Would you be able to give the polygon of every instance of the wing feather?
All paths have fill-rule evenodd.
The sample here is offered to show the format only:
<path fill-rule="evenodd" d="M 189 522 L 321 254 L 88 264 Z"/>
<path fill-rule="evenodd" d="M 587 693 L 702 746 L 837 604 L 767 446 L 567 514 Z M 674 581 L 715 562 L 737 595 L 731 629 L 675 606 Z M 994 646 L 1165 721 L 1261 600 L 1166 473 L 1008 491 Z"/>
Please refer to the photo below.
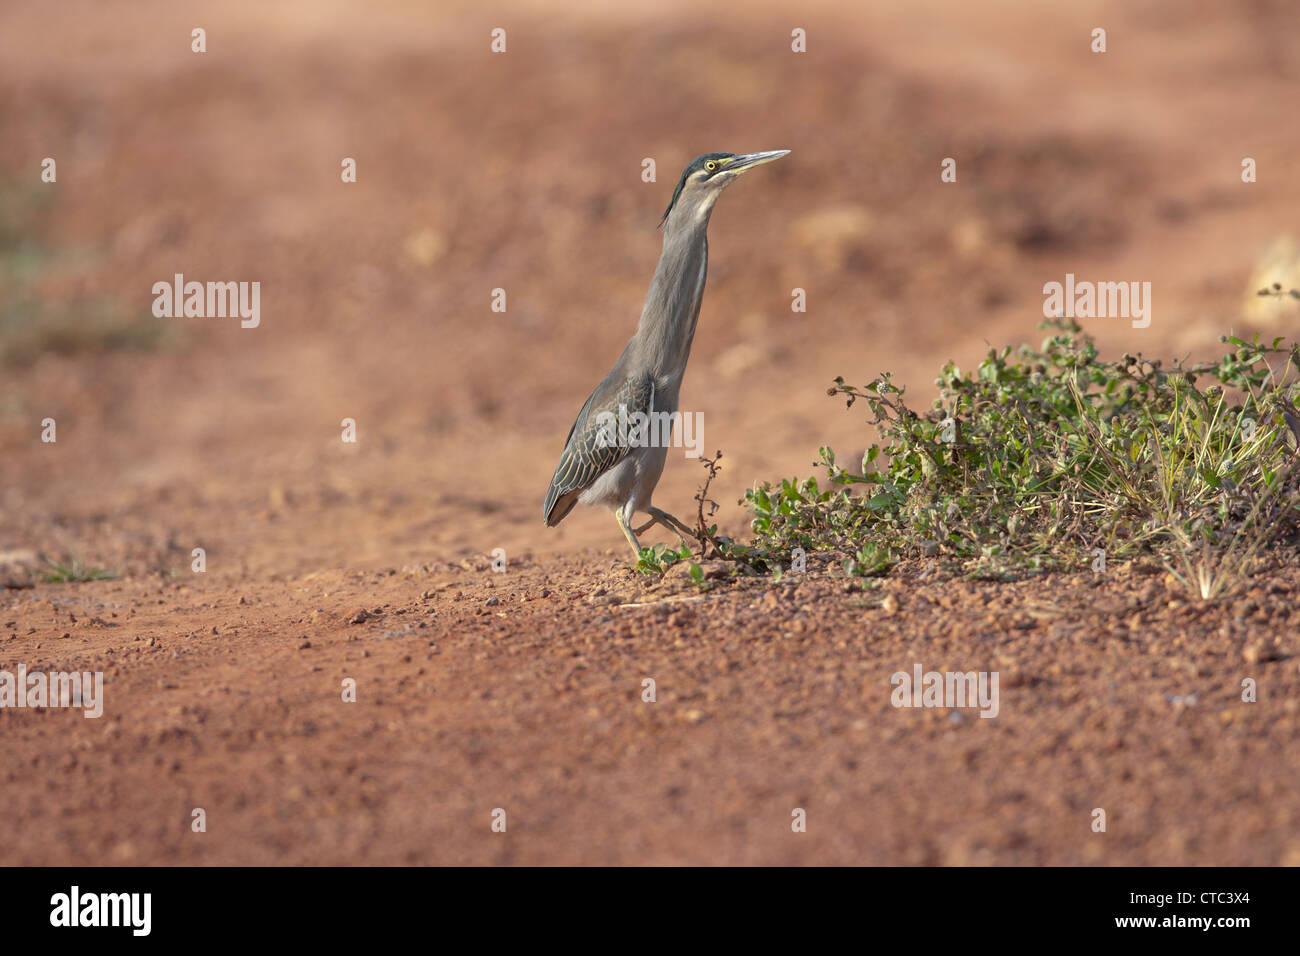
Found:
<path fill-rule="evenodd" d="M 573 507 L 579 494 L 626 457 L 631 450 L 625 442 L 609 441 L 610 434 L 601 415 L 610 414 L 617 418 L 621 406 L 625 406 L 628 417 L 637 411 L 647 413 L 652 409 L 654 388 L 650 376 L 631 378 L 614 374 L 620 370 L 617 365 L 615 371 L 597 386 L 580 411 L 571 429 L 544 501 L 543 515 L 548 525 L 558 524 Z"/>

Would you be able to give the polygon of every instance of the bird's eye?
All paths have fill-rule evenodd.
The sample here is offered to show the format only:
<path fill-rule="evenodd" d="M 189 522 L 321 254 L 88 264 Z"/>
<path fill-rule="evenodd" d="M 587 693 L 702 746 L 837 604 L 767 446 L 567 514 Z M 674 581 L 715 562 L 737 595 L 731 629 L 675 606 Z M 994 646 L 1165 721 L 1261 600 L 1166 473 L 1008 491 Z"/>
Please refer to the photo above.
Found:
<path fill-rule="evenodd" d="M 707 161 L 705 165 L 706 170 L 711 171 L 709 172 L 716 170 L 718 164 L 714 161 Z"/>

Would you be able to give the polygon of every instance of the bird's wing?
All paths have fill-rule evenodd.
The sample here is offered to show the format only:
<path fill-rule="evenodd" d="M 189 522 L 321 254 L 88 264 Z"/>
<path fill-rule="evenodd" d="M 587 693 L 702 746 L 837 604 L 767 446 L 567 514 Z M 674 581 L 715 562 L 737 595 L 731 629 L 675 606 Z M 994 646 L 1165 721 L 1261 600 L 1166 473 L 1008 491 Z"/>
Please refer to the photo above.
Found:
<path fill-rule="evenodd" d="M 649 376 L 630 377 L 620 376 L 611 381 L 612 373 L 593 392 L 580 411 L 570 432 L 544 501 L 544 518 L 550 526 L 559 523 L 576 502 L 577 495 L 625 457 L 631 449 L 624 443 L 610 439 L 617 438 L 617 425 L 610 427 L 608 414 L 618 420 L 620 406 L 624 407 L 628 416 L 636 412 L 647 413 L 652 410 L 654 393 L 653 379 Z"/>

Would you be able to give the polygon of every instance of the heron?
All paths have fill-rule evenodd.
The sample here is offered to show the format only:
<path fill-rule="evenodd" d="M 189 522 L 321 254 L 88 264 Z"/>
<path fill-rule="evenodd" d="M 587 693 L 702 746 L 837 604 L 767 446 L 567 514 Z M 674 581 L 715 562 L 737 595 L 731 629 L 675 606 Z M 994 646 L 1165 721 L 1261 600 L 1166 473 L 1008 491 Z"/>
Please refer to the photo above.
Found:
<path fill-rule="evenodd" d="M 707 229 L 713 208 L 724 189 L 749 170 L 787 155 L 790 150 L 772 150 L 741 154 L 718 152 L 698 156 L 685 167 L 662 219 L 663 247 L 636 329 L 617 361 L 581 407 L 567 438 L 544 501 L 543 516 L 548 526 L 556 526 L 578 504 L 611 507 L 618 526 L 640 560 L 642 549 L 636 537 L 657 523 L 676 534 L 684 547 L 691 530 L 676 517 L 652 504 L 652 495 L 665 465 L 668 441 L 649 440 L 654 434 L 643 423 L 677 419 L 680 389 L 690 353 L 706 281 L 708 252 Z M 649 521 L 634 530 L 631 520 L 637 511 L 649 515 Z"/>

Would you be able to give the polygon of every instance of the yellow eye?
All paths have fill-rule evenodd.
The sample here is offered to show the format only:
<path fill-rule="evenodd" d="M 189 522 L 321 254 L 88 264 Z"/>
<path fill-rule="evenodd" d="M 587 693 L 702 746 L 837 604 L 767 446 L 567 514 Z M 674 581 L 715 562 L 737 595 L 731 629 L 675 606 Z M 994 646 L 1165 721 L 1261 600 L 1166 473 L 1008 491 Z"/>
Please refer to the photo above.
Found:
<path fill-rule="evenodd" d="M 706 170 L 710 171 L 714 171 L 717 167 L 717 163 L 714 161 L 707 161 L 705 165 Z"/>

